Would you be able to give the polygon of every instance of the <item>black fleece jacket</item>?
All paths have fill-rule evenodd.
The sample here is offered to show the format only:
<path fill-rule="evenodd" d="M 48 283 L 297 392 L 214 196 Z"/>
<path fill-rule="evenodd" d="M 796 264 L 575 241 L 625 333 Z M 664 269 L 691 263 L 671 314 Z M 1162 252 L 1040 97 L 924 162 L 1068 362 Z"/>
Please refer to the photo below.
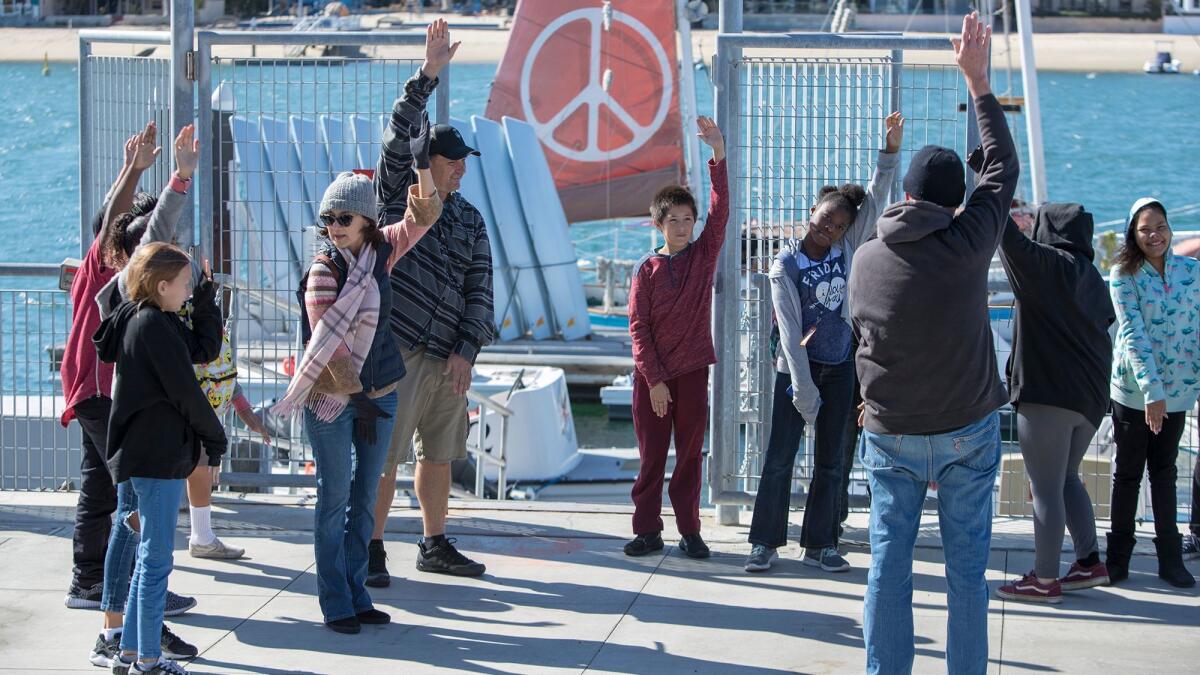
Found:
<path fill-rule="evenodd" d="M 102 360 L 116 363 L 112 409 L 108 432 L 108 466 L 116 484 L 133 477 L 165 479 L 185 479 L 198 464 L 202 446 L 211 466 L 218 466 L 227 446 L 225 430 L 199 385 L 192 364 L 210 361 L 219 353 L 221 322 L 213 301 L 210 281 L 197 288 L 192 332 L 188 330 L 176 314 L 164 312 L 153 305 L 125 302 L 102 324 L 92 339 Z"/>
<path fill-rule="evenodd" d="M 1030 403 L 1054 406 L 1078 412 L 1098 427 L 1109 406 L 1109 383 L 1112 365 L 1112 340 L 1108 330 L 1116 317 L 1106 282 L 1093 264 L 1093 217 L 1078 203 L 1047 203 L 1038 210 L 1031 238 L 1024 235 L 1010 218 L 1003 234 L 999 252 L 1016 299 L 1013 332 L 1013 349 L 1007 367 L 1010 395 L 1013 404 Z"/>
<path fill-rule="evenodd" d="M 976 422 L 1005 404 L 1006 396 L 997 365 L 988 312 L 987 271 L 1003 229 L 1019 175 L 1019 161 L 1001 105 L 990 93 L 974 100 L 983 150 L 983 164 L 979 182 L 960 213 L 927 201 L 909 201 L 891 205 L 877 222 L 878 239 L 865 243 L 856 255 L 849 282 L 852 326 L 860 344 L 855 362 L 865 404 L 865 428 L 877 434 L 929 435 L 949 432 Z"/>

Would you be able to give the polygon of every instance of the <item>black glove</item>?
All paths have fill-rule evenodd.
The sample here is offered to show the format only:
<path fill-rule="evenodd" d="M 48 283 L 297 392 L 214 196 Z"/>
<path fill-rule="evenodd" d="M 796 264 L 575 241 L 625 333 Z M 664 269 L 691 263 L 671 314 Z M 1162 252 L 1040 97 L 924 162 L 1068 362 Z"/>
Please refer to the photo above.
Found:
<path fill-rule="evenodd" d="M 409 147 L 414 159 L 414 165 L 416 169 L 430 169 L 430 130 L 427 116 L 422 114 L 420 122 L 410 127 Z"/>
<path fill-rule="evenodd" d="M 393 416 L 384 411 L 370 398 L 365 393 L 361 392 L 351 395 L 351 403 L 356 409 L 356 416 L 354 430 L 354 438 L 360 438 L 368 444 L 375 444 L 377 440 L 376 427 L 376 420 L 380 418 L 389 419 Z"/>
<path fill-rule="evenodd" d="M 193 307 L 197 309 L 206 308 L 211 306 L 215 306 L 215 299 L 217 291 L 217 286 L 212 279 L 202 277 L 200 282 L 194 287 L 192 299 Z"/>

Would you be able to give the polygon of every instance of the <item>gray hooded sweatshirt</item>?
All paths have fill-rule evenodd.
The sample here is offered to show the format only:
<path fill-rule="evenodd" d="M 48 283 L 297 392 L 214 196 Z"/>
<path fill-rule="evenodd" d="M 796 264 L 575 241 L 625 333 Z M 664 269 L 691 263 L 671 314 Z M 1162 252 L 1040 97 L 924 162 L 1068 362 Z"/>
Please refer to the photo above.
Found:
<path fill-rule="evenodd" d="M 865 427 L 872 433 L 894 435 L 931 435 L 949 432 L 974 423 L 1004 405 L 1008 399 L 998 373 L 988 311 L 987 277 L 990 260 L 995 253 L 1019 176 L 1019 161 L 1001 105 L 991 93 L 975 100 L 984 157 L 978 183 L 961 213 L 926 201 L 909 201 L 888 206 L 877 223 L 878 238 L 861 246 L 850 274 L 849 293 L 853 329 L 860 345 L 855 362 L 865 404 Z"/>

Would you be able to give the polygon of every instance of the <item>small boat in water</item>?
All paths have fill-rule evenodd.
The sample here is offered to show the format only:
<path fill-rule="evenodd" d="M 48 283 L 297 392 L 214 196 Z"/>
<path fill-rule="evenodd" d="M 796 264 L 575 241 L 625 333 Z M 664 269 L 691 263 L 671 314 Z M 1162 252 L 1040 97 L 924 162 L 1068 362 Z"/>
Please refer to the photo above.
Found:
<path fill-rule="evenodd" d="M 1174 58 L 1170 49 L 1173 43 L 1161 41 L 1155 41 L 1156 51 L 1155 57 L 1144 64 L 1144 72 L 1148 74 L 1177 74 L 1181 72 L 1181 64 L 1180 60 Z"/>

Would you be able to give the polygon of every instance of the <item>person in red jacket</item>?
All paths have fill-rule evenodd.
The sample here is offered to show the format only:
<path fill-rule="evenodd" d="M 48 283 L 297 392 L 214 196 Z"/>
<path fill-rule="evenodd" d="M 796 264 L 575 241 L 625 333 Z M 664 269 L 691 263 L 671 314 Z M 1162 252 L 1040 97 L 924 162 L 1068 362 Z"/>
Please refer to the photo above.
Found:
<path fill-rule="evenodd" d="M 712 118 L 698 118 L 699 138 L 714 151 L 709 166 L 712 188 L 708 215 L 702 234 L 691 241 L 698 211 L 692 193 L 677 185 L 660 190 L 651 204 L 651 217 L 667 243 L 638 262 L 628 304 L 635 367 L 633 403 L 634 426 L 641 460 L 639 473 L 632 490 L 634 539 L 623 547 L 627 556 L 643 555 L 663 549 L 661 509 L 663 480 L 672 434 L 675 440 L 676 462 L 668 490 L 681 540 L 679 546 L 688 557 L 707 558 L 710 552 L 700 535 L 699 505 L 701 485 L 703 441 L 708 417 L 708 369 L 716 360 L 711 333 L 711 298 L 715 268 L 726 234 L 728 215 L 728 190 L 723 136 Z"/>
<path fill-rule="evenodd" d="M 81 480 L 73 539 L 73 568 L 72 581 L 64 602 L 68 608 L 94 609 L 100 607 L 104 563 L 113 513 L 116 507 L 116 491 L 106 466 L 106 438 L 110 409 L 113 366 L 99 361 L 91 337 L 101 322 L 94 296 L 116 273 L 123 260 L 123 251 L 117 251 L 132 217 L 117 219 L 118 214 L 147 215 L 155 206 L 154 197 L 135 192 L 142 173 L 154 163 L 157 154 L 155 125 L 152 121 L 144 130 L 131 136 L 125 143 L 123 166 L 93 226 L 95 238 L 84 258 L 70 289 L 72 304 L 72 325 L 59 370 L 66 405 L 59 422 L 66 428 L 73 419 L 78 421 L 82 434 Z"/>

